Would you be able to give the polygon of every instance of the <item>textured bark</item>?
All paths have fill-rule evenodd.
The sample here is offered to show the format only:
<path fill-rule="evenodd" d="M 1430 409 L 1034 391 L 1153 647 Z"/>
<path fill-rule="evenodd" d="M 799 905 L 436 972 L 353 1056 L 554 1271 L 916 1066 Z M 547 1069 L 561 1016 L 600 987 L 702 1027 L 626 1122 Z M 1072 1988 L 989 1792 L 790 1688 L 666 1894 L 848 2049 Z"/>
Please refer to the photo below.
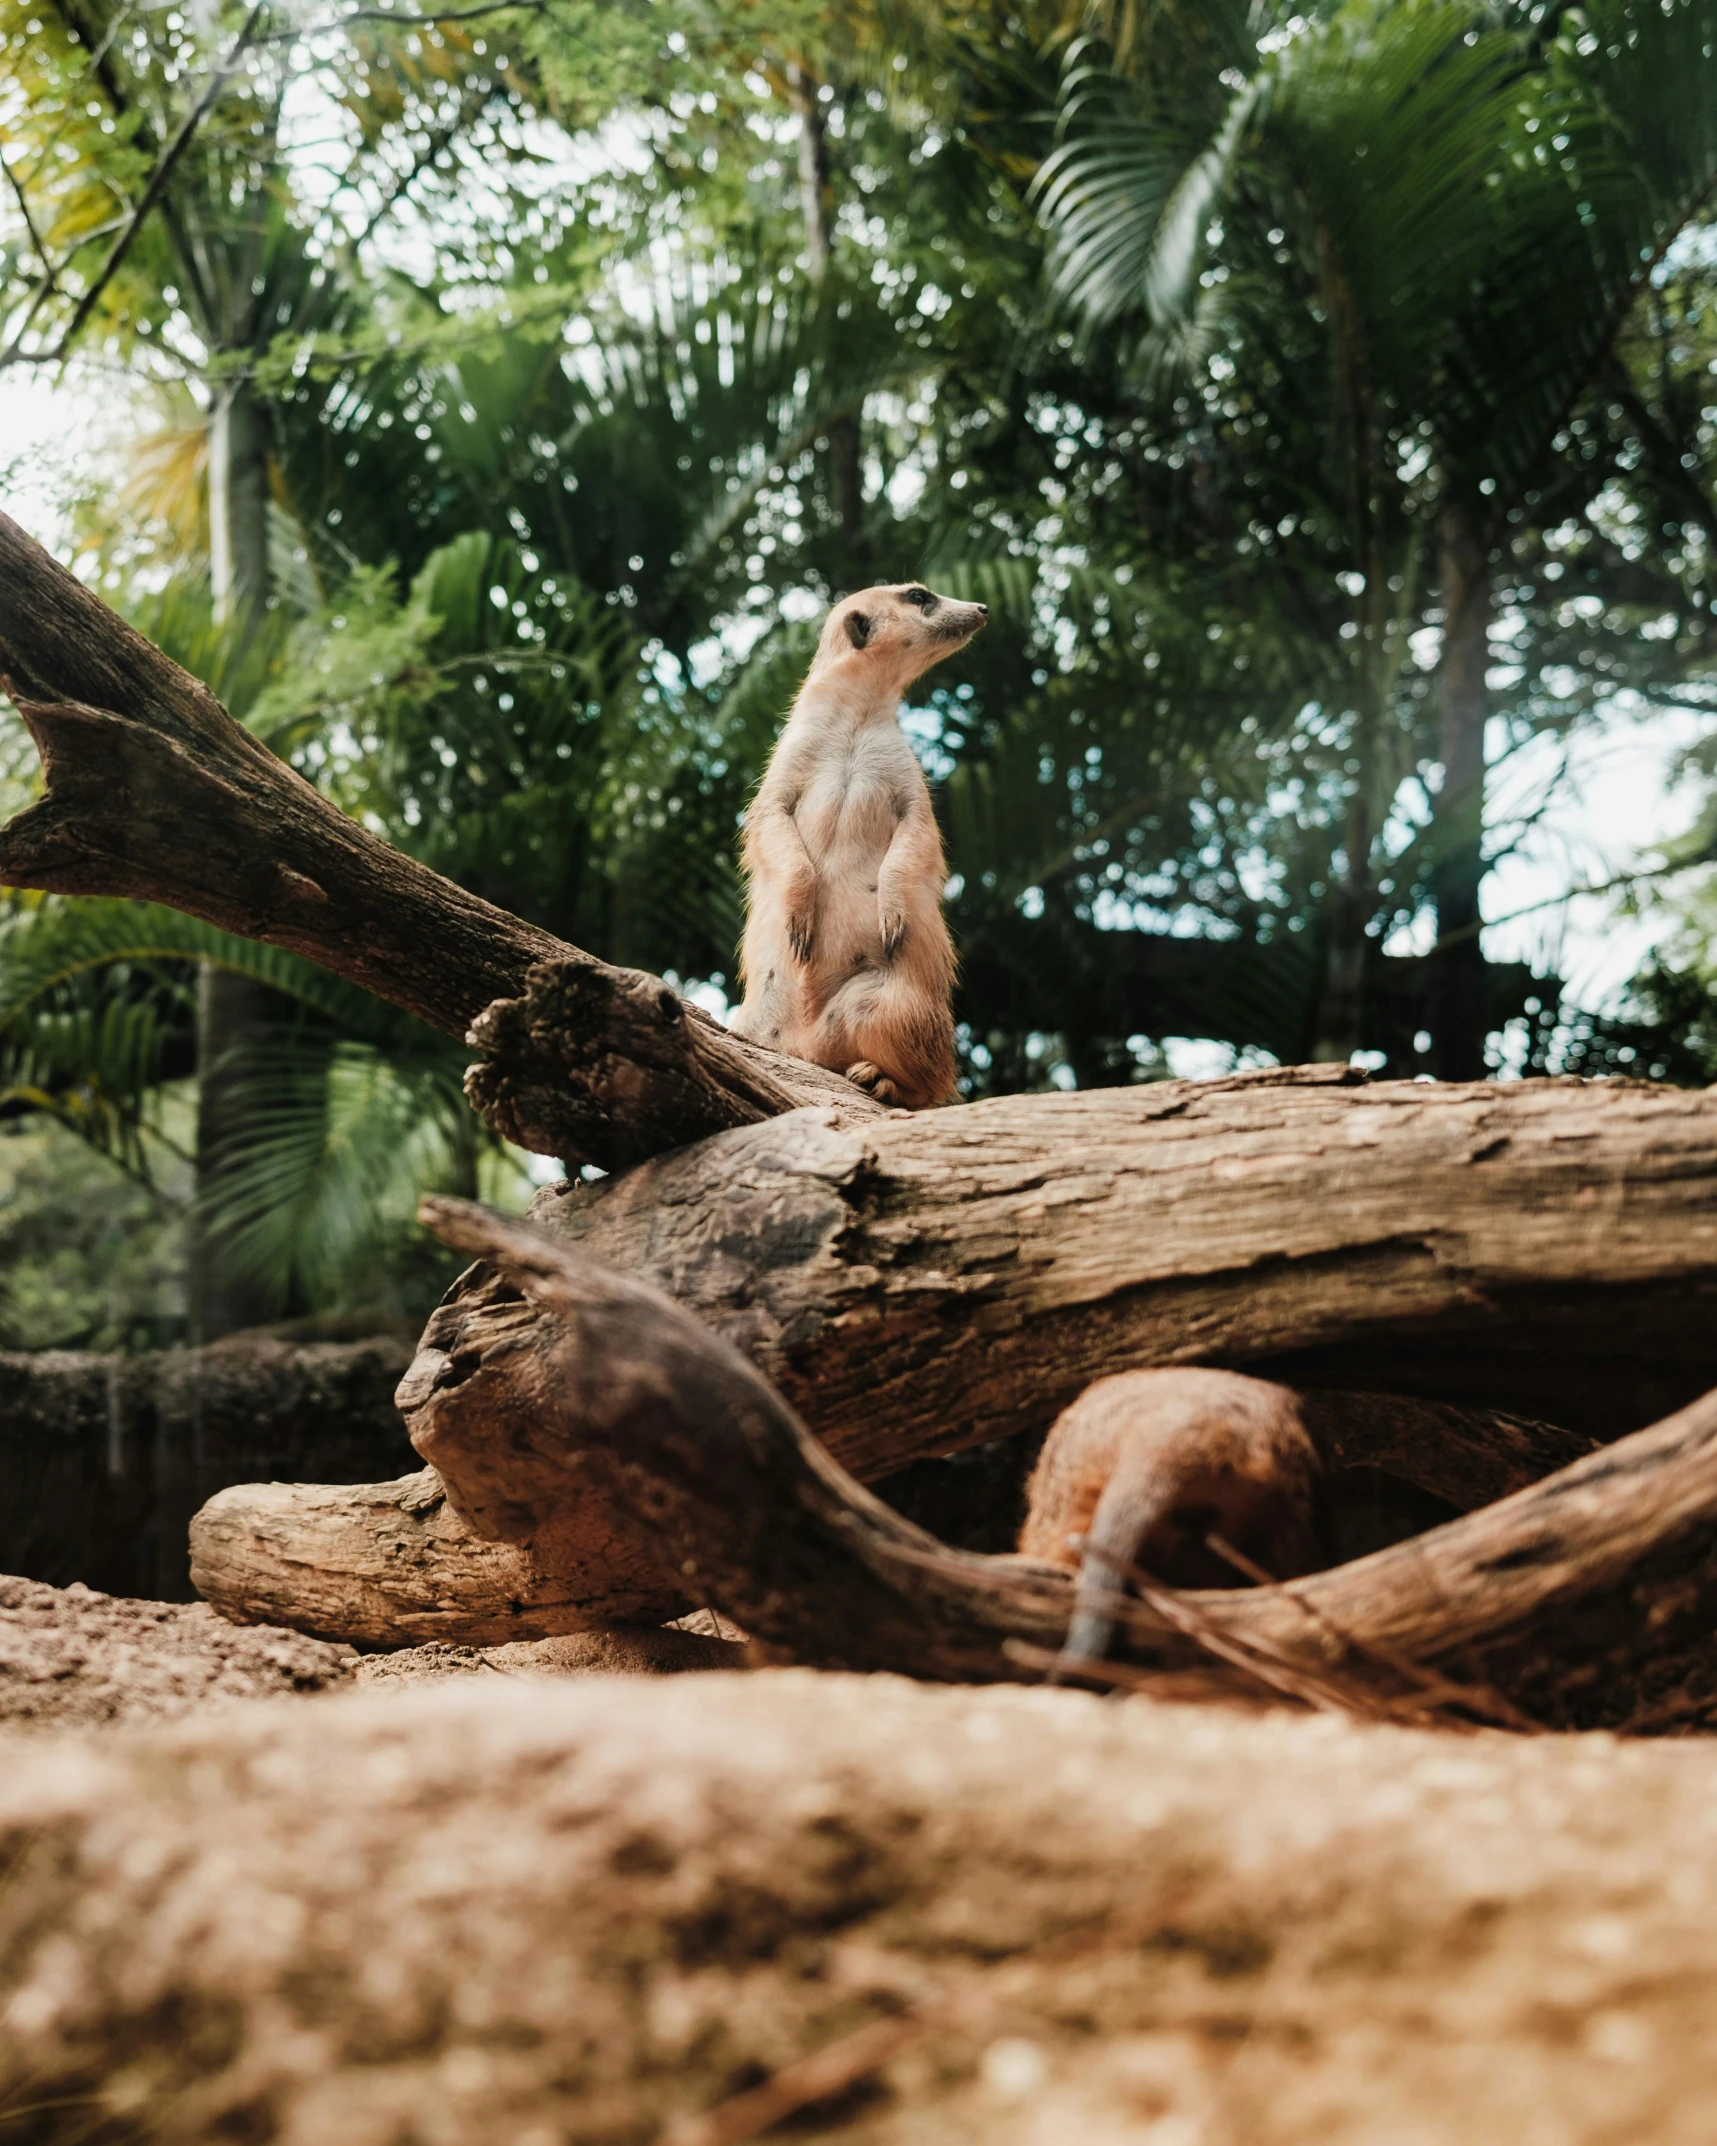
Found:
<path fill-rule="evenodd" d="M 576 1516 L 576 1539 L 563 1524 L 556 1552 L 560 1570 L 549 1576 L 525 1550 L 474 1534 L 449 1509 L 434 1469 L 395 1481 L 353 1486 L 271 1483 L 237 1485 L 215 1496 L 190 1523 L 191 1577 L 200 1595 L 234 1622 L 275 1624 L 372 1649 L 398 1648 L 427 1638 L 466 1648 L 675 1617 L 697 1591 L 663 1585 L 654 1550 L 639 1545 L 635 1524 L 606 1487 L 591 1479 L 563 1502 Z M 1505 1496 L 1591 1450 L 1591 1441 L 1576 1434 L 1494 1413 L 1380 1395 L 1316 1392 L 1303 1396 L 1302 1416 L 1328 1462 L 1332 1533 L 1368 1549 L 1367 1524 L 1375 1527 L 1373 1473 L 1409 1484 L 1461 1512 Z M 890 1507 L 955 1548 L 1012 1549 L 1033 1445 L 1017 1443 L 985 1476 L 976 1500 L 959 1470 L 947 1484 L 889 1482 Z M 1414 1531 L 1412 1510 L 1394 1519 L 1389 1539 Z M 556 1358 L 538 1358 L 544 1381 L 553 1380 Z M 540 1391 L 531 1403 L 533 1414 L 552 1404 Z"/>
<path fill-rule="evenodd" d="M 1137 1365 L 1205 1362 L 1263 1370 L 1291 1384 L 1404 1393 L 1506 1410 L 1609 1439 L 1717 1384 L 1717 1096 L 1620 1084 L 1370 1085 L 1345 1068 L 1062 1096 L 1002 1099 L 850 1129 L 813 1110 L 724 1136 L 598 1185 L 548 1187 L 532 1219 L 606 1262 L 653 1281 L 762 1368 L 840 1463 L 876 1481 L 917 1458 L 1043 1428 L 1092 1378 Z M 522 1417 L 521 1380 L 538 1381 L 531 1306 L 479 1267 L 433 1316 L 399 1398 L 416 1446 L 430 1457 L 443 1413 L 499 1439 Z"/>
<path fill-rule="evenodd" d="M 396 1336 L 341 1344 L 245 1335 L 209 1348 L 122 1355 L 61 1351 L 0 1353 L 0 1570 L 60 1586 L 78 1581 L 113 1595 L 189 1600 L 186 1527 L 199 1505 L 227 1485 L 268 1477 L 351 1484 L 399 1473 L 413 1458 L 391 1394 L 412 1351 Z"/>
<path fill-rule="evenodd" d="M 228 1488 L 208 1502 L 189 1524 L 191 1578 L 201 1596 L 236 1624 L 280 1624 L 313 1636 L 382 1650 L 432 1641 L 482 1647 L 582 1631 L 624 1621 L 663 1622 L 691 1606 L 679 1591 L 663 1582 L 654 1555 L 638 1549 L 631 1524 L 605 1526 L 589 1498 L 578 1505 L 589 1553 L 576 1569 L 546 1575 L 521 1548 L 475 1537 L 449 1509 L 435 1470 L 425 1469 L 398 1481 L 353 1487 L 259 1483 Z"/>
<path fill-rule="evenodd" d="M 544 1040 L 532 1012 L 493 1011 L 481 1034 L 495 1048 L 518 1042 L 528 1062 L 475 1083 L 477 1107 L 494 1106 L 503 1131 L 605 1168 L 803 1103 L 838 1100 L 855 1120 L 879 1109 L 842 1079 L 733 1038 L 689 1006 L 663 1014 L 665 984 L 605 965 L 464 891 L 360 829 L 228 716 L 216 700 L 0 514 L 0 681 L 28 725 L 42 759 L 47 794 L 0 831 L 0 884 L 159 901 L 244 936 L 287 947 L 460 1037 L 493 1002 L 524 997 L 538 963 L 561 964 L 536 980 L 556 1012 L 592 1025 Z M 555 1097 L 552 1130 L 520 1100 L 542 1074 Z"/>
<path fill-rule="evenodd" d="M 527 1438 L 502 1442 L 447 1408 L 424 1445 L 454 1507 L 477 1534 L 522 1545 L 544 1574 L 583 1570 L 582 1498 L 597 1485 L 667 1585 L 680 1581 L 782 1658 L 975 1682 L 1015 1677 L 1061 1639 L 1070 1602 L 1065 1574 L 1018 1559 L 987 1559 L 949 1550 L 875 1499 L 840 1469 L 747 1360 L 660 1293 L 531 1228 L 457 1201 L 430 1199 L 423 1218 L 448 1243 L 483 1255 L 538 1314 Z M 1717 1714 L 1717 1393 L 1677 1415 L 1416 1540 L 1287 1586 L 1129 1605 L 1123 1651 L 1155 1673 L 1198 1672 L 1207 1691 L 1255 1692 L 1279 1673 L 1328 1680 L 1390 1706 L 1420 1704 L 1418 1670 L 1481 1680 L 1505 1709 L 1529 1686 L 1538 1719 L 1563 1727 L 1640 1721 L 1666 1705 L 1678 1719 Z M 1549 1449 L 1542 1427 L 1516 1426 L 1520 1466 Z M 1364 1437 L 1362 1411 L 1345 1418 L 1350 1437 Z M 1218 1642 L 1186 1632 L 1187 1614 Z"/>
<path fill-rule="evenodd" d="M 466 1092 L 480 1115 L 506 1137 L 530 1151 L 588 1161 L 605 1170 L 622 1168 L 696 1138 L 756 1123 L 814 1102 L 833 1108 L 844 1123 L 882 1117 L 883 1107 L 837 1074 L 731 1035 L 657 977 L 572 954 L 531 968 L 521 997 L 493 1003 L 473 1024 L 469 1039 L 485 1058 L 467 1074 Z"/>

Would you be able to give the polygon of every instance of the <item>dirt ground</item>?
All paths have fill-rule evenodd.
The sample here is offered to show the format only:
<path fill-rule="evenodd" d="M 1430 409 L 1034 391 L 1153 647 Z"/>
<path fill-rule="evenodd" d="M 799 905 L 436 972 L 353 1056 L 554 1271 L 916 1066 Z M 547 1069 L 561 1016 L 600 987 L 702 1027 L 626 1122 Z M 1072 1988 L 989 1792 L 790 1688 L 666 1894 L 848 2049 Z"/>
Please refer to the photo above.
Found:
<path fill-rule="evenodd" d="M 1193 1710 L 1044 1689 L 956 1690 L 796 1671 L 674 1677 L 521 1675 L 516 1670 L 244 1703 L 176 1723 L 0 1736 L 0 2136 L 38 2146 L 254 2141 L 297 2146 L 713 2146 L 760 2134 L 876 2145 L 1461 2146 L 1706 2146 L 1717 2130 L 1717 1750 L 1707 1744 L 1418 1734 L 1296 1714 Z"/>
<path fill-rule="evenodd" d="M 488 1648 L 428 1645 L 370 1656 L 279 1628 L 234 1626 L 205 1605 L 113 1598 L 76 1584 L 64 1590 L 0 1575 L 0 1726 L 32 1729 L 177 1719 L 245 1699 L 377 1684 L 391 1686 L 463 1676 L 661 1673 L 742 1666 L 743 1648 L 706 1630 L 602 1632 Z"/>

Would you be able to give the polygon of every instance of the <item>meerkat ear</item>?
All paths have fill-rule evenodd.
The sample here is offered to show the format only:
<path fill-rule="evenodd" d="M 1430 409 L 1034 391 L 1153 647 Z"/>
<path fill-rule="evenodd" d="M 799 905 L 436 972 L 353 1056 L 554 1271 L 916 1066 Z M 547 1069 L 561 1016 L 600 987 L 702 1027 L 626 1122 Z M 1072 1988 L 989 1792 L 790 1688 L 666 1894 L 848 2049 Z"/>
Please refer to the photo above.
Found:
<path fill-rule="evenodd" d="M 869 644 L 874 630 L 874 621 L 869 614 L 854 612 L 848 614 L 844 622 L 845 630 L 849 639 L 854 647 L 861 650 Z"/>

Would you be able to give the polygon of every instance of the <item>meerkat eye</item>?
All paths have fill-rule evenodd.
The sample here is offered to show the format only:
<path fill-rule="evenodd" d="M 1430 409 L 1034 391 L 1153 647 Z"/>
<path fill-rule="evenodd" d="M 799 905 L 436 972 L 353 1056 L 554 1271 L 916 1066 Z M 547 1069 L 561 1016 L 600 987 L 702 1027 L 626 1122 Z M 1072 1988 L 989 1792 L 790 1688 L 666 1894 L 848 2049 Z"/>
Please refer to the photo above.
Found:
<path fill-rule="evenodd" d="M 932 592 L 921 586 L 914 586 L 902 592 L 901 601 L 911 605 L 926 613 L 935 608 L 938 600 Z"/>
<path fill-rule="evenodd" d="M 844 622 L 845 630 L 854 649 L 863 649 L 868 645 L 873 635 L 874 621 L 868 614 L 854 612 L 848 614 Z"/>

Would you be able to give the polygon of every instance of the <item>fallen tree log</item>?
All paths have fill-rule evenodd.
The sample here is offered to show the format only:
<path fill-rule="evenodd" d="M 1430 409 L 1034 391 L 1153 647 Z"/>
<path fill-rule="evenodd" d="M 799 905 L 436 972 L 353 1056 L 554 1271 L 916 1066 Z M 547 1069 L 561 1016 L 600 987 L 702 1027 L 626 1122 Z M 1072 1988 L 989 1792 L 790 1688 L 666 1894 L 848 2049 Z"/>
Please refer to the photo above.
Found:
<path fill-rule="evenodd" d="M 352 1487 L 315 1484 L 252 1483 L 225 1490 L 207 1503 L 189 1524 L 190 1576 L 200 1596 L 236 1624 L 285 1625 L 310 1636 L 379 1650 L 437 1641 L 478 1647 L 561 1635 L 626 1622 L 661 1623 L 696 1605 L 661 1577 L 657 1561 L 624 1521 L 600 1529 L 592 1497 L 579 1502 L 585 1539 L 594 1547 L 576 1568 L 547 1573 L 523 1548 L 476 1536 L 450 1511 L 437 1472 L 426 1468 L 396 1481 Z"/>
<path fill-rule="evenodd" d="M 46 794 L 0 831 L 0 884 L 64 893 L 114 895 L 161 902 L 233 932 L 295 951 L 458 1037 L 473 1029 L 503 1061 L 473 1079 L 473 1100 L 510 1139 L 605 1169 L 808 1103 L 832 1103 L 857 1120 L 881 1108 L 841 1077 L 732 1036 L 656 978 L 614 968 L 477 898 L 379 840 L 342 813 L 228 715 L 212 696 L 0 513 L 0 682 L 30 730 L 42 762 Z"/>
<path fill-rule="evenodd" d="M 654 1553 L 639 1547 L 634 1526 L 603 1483 L 593 1477 L 563 1501 L 578 1512 L 576 1564 L 550 1574 L 523 1548 L 477 1536 L 449 1509 L 437 1471 L 427 1468 L 395 1481 L 355 1486 L 271 1483 L 239 1484 L 216 1495 L 190 1522 L 190 1573 L 199 1595 L 236 1623 L 284 1625 L 312 1636 L 384 1651 L 430 1640 L 479 1647 L 632 1623 L 658 1623 L 691 1608 L 695 1592 L 663 1584 Z M 1581 1435 L 1488 1412 L 1375 1395 L 1314 1392 L 1304 1396 L 1302 1415 L 1328 1462 L 1333 1534 L 1348 1532 L 1342 1487 L 1350 1475 L 1376 1472 L 1410 1484 L 1463 1512 L 1530 1484 L 1592 1448 Z M 995 1547 L 1012 1549 L 1032 1447 L 1017 1452 L 1010 1473 L 1018 1501 Z M 929 1499 L 939 1538 L 958 1549 L 970 1516 L 956 1507 L 940 1513 Z M 919 1519 L 909 1502 L 902 1517 Z"/>
<path fill-rule="evenodd" d="M 1366 1084 L 1347 1068 L 1308 1068 L 1211 1082 L 997 1100 L 850 1128 L 809 1109 L 654 1160 L 609 1183 L 550 1186 L 532 1204 L 534 1222 L 610 1264 L 654 1281 L 762 1368 L 836 1458 L 862 1480 L 880 1480 L 915 1458 L 1039 1430 L 1094 1377 L 1139 1365 L 1206 1362 L 1257 1370 L 1290 1383 L 1404 1394 L 1497 1409 L 1613 1438 L 1717 1385 L 1717 1095 L 1616 1083 Z M 482 1266 L 469 1273 L 432 1317 L 399 1398 L 418 1451 L 431 1459 L 446 1422 L 462 1442 L 501 1437 L 539 1402 L 531 1304 Z"/>
<path fill-rule="evenodd" d="M 490 1050 L 472 1096 L 513 1137 L 610 1168 L 654 1157 L 612 1185 L 552 1193 L 540 1210 L 601 1256 L 658 1278 L 768 1370 L 855 1472 L 881 1478 L 912 1459 L 1038 1429 L 1092 1377 L 1136 1363 L 1227 1361 L 1305 1382 L 1479 1403 L 1607 1437 L 1717 1382 L 1717 1099 L 1615 1087 L 1363 1088 L 1342 1068 L 1103 1095 L 1028 1098 L 896 1119 L 835 1077 L 729 1037 L 656 980 L 608 968 L 403 859 L 340 815 L 16 528 L 0 517 L 0 675 L 42 751 L 46 795 L 0 834 L 0 883 L 151 898 L 306 955 Z M 492 1454 L 529 1477 L 560 1402 L 543 1377 L 561 1348 L 526 1291 L 477 1273 L 436 1318 L 400 1394 L 420 1454 Z M 586 1497 L 519 1517 L 500 1478 L 450 1482 L 458 1504 L 501 1537 L 523 1529 L 539 1566 L 597 1592 L 612 1545 L 603 1503 L 612 1457 L 591 1467 Z M 945 1655 L 995 1665 L 994 1580 L 944 1572 Z M 823 1521 L 831 1550 L 849 1536 L 849 1487 L 841 1477 Z M 903 1633 L 890 1579 L 873 1602 L 884 1633 Z M 689 1550 L 662 1584 L 703 1583 Z M 682 1493 L 686 1512 L 715 1495 L 707 1481 Z M 766 1608 L 774 1596 L 756 1579 L 739 1592 Z M 947 1556 L 913 1535 L 900 1554 Z"/>
<path fill-rule="evenodd" d="M 579 1560 L 578 1500 L 593 1481 L 626 1519 L 640 1554 L 785 1659 L 974 1682 L 1014 1677 L 1059 1645 L 1070 1601 L 1066 1575 L 1019 1560 L 953 1552 L 891 1511 L 842 1471 L 747 1360 L 650 1285 L 614 1272 L 539 1230 L 452 1200 L 427 1200 L 423 1217 L 447 1243 L 483 1257 L 538 1313 L 535 1383 L 521 1433 L 504 1444 L 442 1417 L 429 1454 L 455 1508 L 478 1534 L 522 1545 L 547 1573 Z M 1178 1597 L 1174 1616 L 1152 1603 L 1127 1606 L 1126 1656 L 1155 1672 L 1197 1671 L 1204 1689 L 1251 1693 L 1286 1679 L 1289 1690 L 1362 1692 L 1380 1707 L 1424 1707 L 1424 1675 L 1456 1675 L 1513 1715 L 1529 1683 L 1538 1721 L 1559 1726 L 1636 1724 L 1668 1710 L 1678 1722 L 1717 1714 L 1717 1393 L 1670 1418 L 1412 1542 L 1284 1587 Z"/>

